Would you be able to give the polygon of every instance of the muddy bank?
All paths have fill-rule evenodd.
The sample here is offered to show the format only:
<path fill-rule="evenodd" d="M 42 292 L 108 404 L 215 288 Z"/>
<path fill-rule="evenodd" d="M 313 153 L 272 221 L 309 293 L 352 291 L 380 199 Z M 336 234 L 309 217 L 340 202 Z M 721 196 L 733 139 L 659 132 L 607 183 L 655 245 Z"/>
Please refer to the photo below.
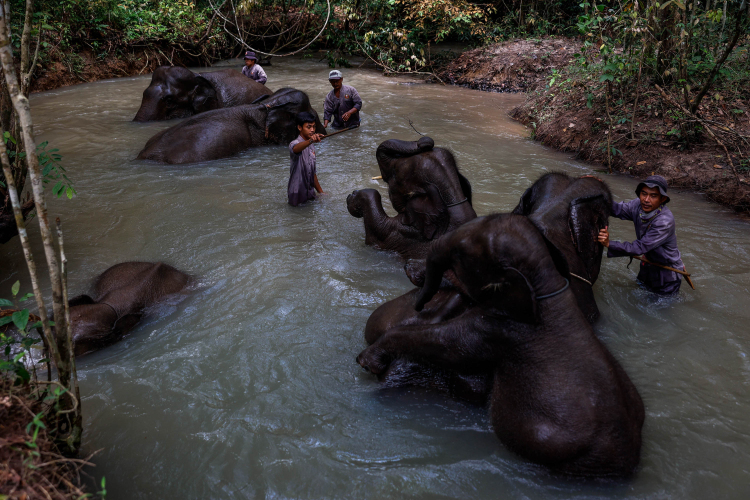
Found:
<path fill-rule="evenodd" d="M 564 67 L 568 65 L 572 55 L 580 49 L 580 43 L 574 40 L 562 38 L 546 38 L 538 40 L 524 40 L 520 39 L 466 51 L 436 73 L 443 82 L 478 90 L 500 92 L 525 92 L 534 90 L 545 85 L 553 69 Z"/>
<path fill-rule="evenodd" d="M 53 424 L 45 419 L 48 407 L 39 396 L 44 387 L 33 382 L 26 384 L 15 385 L 3 375 L 0 378 L 0 498 L 33 500 L 40 499 L 71 500 L 83 498 L 85 490 L 82 484 L 82 468 L 89 463 L 84 460 L 74 460 L 62 456 L 57 449 L 49 432 Z"/>
<path fill-rule="evenodd" d="M 91 51 L 77 52 L 56 52 L 55 60 L 44 67 L 38 69 L 31 86 L 32 92 L 37 92 L 56 89 L 65 86 L 117 77 L 127 77 L 151 73 L 160 65 L 192 66 L 206 64 L 184 52 L 174 50 L 165 52 L 159 49 L 149 48 L 133 48 L 119 55 L 110 55 L 106 57 L 98 57 Z"/>
<path fill-rule="evenodd" d="M 527 91 L 527 101 L 511 112 L 511 116 L 532 129 L 532 137 L 550 147 L 575 154 L 577 158 L 598 163 L 606 169 L 611 165 L 612 171 L 640 177 L 654 173 L 665 176 L 673 187 L 701 192 L 711 199 L 742 212 L 750 211 L 750 141 L 750 109 L 746 94 L 726 89 L 716 89 L 701 103 L 699 114 L 707 123 L 699 123 L 684 114 L 648 80 L 641 86 L 632 134 L 630 120 L 618 120 L 632 115 L 636 92 L 630 88 L 630 95 L 611 95 L 608 116 L 604 84 L 580 72 L 573 71 L 571 56 L 581 47 L 576 41 L 552 38 L 536 41 L 516 40 L 463 53 L 438 75 L 451 83 L 481 90 L 500 91 Z M 708 126 L 727 151 L 705 130 Z M 549 86 L 555 69 L 555 83 Z"/>

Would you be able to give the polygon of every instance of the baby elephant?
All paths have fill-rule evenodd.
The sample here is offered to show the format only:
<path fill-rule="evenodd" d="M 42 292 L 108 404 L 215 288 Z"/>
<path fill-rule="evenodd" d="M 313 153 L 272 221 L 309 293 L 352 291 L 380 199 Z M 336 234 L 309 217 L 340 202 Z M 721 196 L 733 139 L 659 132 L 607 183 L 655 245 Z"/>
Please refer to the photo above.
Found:
<path fill-rule="evenodd" d="M 569 284 L 570 277 L 565 258 L 525 216 L 498 214 L 472 220 L 438 239 L 428 255 L 424 286 L 413 298 L 417 312 L 432 301 L 449 308 L 450 300 L 439 296 L 439 288 L 444 273 L 451 269 L 463 285 L 468 296 L 461 307 L 449 313 L 393 326 L 381 334 L 358 358 L 359 364 L 376 374 L 384 373 L 394 361 L 402 359 L 462 374 L 491 374 L 490 417 L 495 433 L 505 445 L 523 457 L 563 474 L 587 477 L 622 477 L 631 475 L 639 461 L 644 410 L 640 396 L 624 370 L 598 339 L 579 307 Z"/>
<path fill-rule="evenodd" d="M 162 301 L 170 295 L 183 291 L 190 282 L 190 276 L 164 263 L 126 262 L 112 266 L 99 276 L 94 285 L 94 293 L 95 299 L 87 295 L 81 295 L 69 301 L 75 355 L 78 356 L 110 345 L 118 341 L 140 321 L 145 309 Z"/>

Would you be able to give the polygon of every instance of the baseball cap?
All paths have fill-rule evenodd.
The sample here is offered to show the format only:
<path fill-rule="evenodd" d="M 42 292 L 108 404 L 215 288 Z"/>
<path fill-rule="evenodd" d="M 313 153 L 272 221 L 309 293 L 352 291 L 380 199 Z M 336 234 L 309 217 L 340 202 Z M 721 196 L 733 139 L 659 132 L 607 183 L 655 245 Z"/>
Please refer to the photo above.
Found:
<path fill-rule="evenodd" d="M 329 74 L 329 80 L 331 80 L 342 79 L 343 77 L 341 71 L 337 70 L 331 70 Z"/>

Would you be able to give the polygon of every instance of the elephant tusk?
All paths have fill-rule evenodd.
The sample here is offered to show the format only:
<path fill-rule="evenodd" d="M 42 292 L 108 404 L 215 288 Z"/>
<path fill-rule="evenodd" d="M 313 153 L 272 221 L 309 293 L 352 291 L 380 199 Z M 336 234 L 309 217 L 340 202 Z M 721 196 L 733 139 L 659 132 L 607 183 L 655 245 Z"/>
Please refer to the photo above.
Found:
<path fill-rule="evenodd" d="M 370 178 L 373 180 L 382 180 L 382 176 L 376 176 L 374 177 Z"/>

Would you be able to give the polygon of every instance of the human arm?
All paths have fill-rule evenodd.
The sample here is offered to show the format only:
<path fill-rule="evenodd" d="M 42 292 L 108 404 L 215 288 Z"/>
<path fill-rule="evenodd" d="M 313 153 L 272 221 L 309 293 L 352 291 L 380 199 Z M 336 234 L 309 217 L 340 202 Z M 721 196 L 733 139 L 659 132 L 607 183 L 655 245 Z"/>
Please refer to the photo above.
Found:
<path fill-rule="evenodd" d="M 301 141 L 293 146 L 292 151 L 295 154 L 299 154 L 305 149 L 315 142 L 319 142 L 325 136 L 322 134 L 312 134 L 310 139 Z"/>
<path fill-rule="evenodd" d="M 329 92 L 326 96 L 324 103 L 324 126 L 326 128 L 331 119 L 334 109 L 334 104 L 332 92 Z"/>
<path fill-rule="evenodd" d="M 354 107 L 342 115 L 342 119 L 347 122 L 350 118 L 352 116 L 360 111 L 362 106 L 362 101 L 356 89 L 350 86 L 350 92 L 351 98 L 353 102 Z"/>
<path fill-rule="evenodd" d="M 612 202 L 611 213 L 612 216 L 622 220 L 634 221 L 640 209 L 640 200 L 638 199 L 621 202 Z"/>
<path fill-rule="evenodd" d="M 673 222 L 666 219 L 656 219 L 652 225 L 641 238 L 632 242 L 609 241 L 607 257 L 613 257 L 642 255 L 658 247 L 666 242 L 670 237 L 674 230 Z"/>
<path fill-rule="evenodd" d="M 325 194 L 320 185 L 316 173 L 313 178 L 314 180 L 314 186 L 316 191 L 321 194 Z"/>
<path fill-rule="evenodd" d="M 264 85 L 267 81 L 267 76 L 264 70 L 260 66 L 256 64 L 257 68 L 257 69 L 255 76 L 255 80 L 259 83 Z"/>

